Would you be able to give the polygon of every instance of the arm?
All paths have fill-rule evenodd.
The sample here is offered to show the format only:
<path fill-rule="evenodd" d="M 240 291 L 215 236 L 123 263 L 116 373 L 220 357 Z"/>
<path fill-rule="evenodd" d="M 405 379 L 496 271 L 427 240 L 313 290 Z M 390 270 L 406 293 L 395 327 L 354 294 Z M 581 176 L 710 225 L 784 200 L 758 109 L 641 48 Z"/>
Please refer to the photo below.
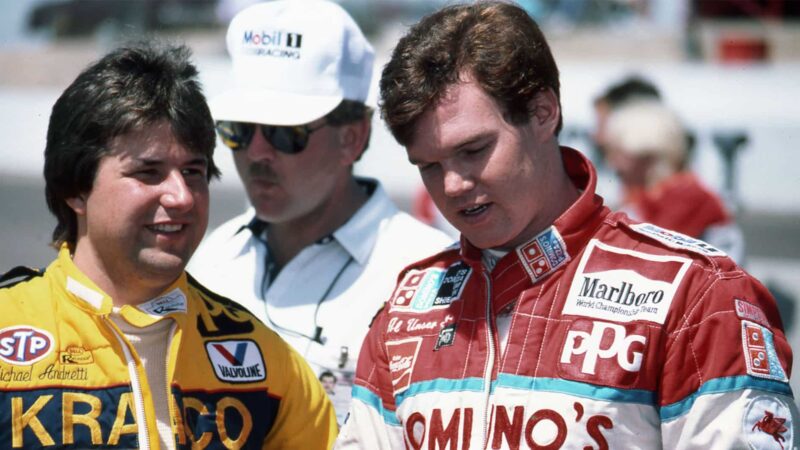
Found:
<path fill-rule="evenodd" d="M 283 364 L 275 366 L 275 372 L 266 376 L 281 377 L 282 393 L 278 414 L 275 422 L 263 445 L 264 449 L 278 448 L 283 449 L 312 450 L 330 449 L 338 432 L 334 409 L 326 393 L 303 358 L 275 335 L 278 345 L 273 345 L 273 352 L 280 346 L 283 351 Z"/>
<path fill-rule="evenodd" d="M 670 449 L 723 449 L 732 448 L 789 449 L 797 445 L 797 426 L 798 412 L 788 380 L 790 374 L 792 357 L 773 298 L 761 284 L 742 271 L 715 274 L 706 281 L 704 286 L 691 295 L 696 299 L 687 303 L 683 316 L 673 321 L 667 341 L 661 389 L 662 445 Z"/>
<path fill-rule="evenodd" d="M 363 343 L 360 353 L 352 395 L 353 399 L 347 419 L 336 442 L 336 449 L 372 449 L 376 450 L 405 448 L 401 422 L 397 419 L 388 360 L 383 343 L 383 332 L 386 326 L 386 310 L 383 310 L 374 321 Z"/>

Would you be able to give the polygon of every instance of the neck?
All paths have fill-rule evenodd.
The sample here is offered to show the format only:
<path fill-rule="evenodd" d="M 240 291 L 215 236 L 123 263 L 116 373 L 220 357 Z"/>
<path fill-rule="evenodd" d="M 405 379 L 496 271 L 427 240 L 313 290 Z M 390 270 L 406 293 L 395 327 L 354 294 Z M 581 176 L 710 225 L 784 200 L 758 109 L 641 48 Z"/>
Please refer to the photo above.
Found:
<path fill-rule="evenodd" d="M 270 223 L 268 230 L 269 237 L 268 242 L 269 249 L 275 262 L 279 268 L 283 267 L 304 248 L 324 237 L 331 234 L 347 222 L 368 199 L 368 195 L 363 188 L 359 185 L 354 177 L 348 177 L 345 183 L 338 189 L 321 205 L 316 209 L 300 218 L 282 223 Z"/>
<path fill-rule="evenodd" d="M 110 296 L 115 306 L 138 305 L 155 297 L 162 293 L 175 279 L 165 280 L 166 271 L 158 271 L 158 273 L 134 273 L 130 271 L 126 271 L 121 267 L 110 267 L 103 264 L 102 259 L 94 258 L 90 251 L 81 252 L 79 245 L 73 257 L 73 263 L 93 282 L 106 294 Z"/>

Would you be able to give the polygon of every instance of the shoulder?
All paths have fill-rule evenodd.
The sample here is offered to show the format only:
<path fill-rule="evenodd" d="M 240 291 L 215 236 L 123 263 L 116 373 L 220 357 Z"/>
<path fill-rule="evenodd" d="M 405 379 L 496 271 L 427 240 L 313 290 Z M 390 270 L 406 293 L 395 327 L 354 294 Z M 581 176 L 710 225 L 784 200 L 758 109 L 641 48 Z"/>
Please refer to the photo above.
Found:
<path fill-rule="evenodd" d="M 618 242 L 624 246 L 634 246 L 647 249 L 657 254 L 682 256 L 692 260 L 696 264 L 707 267 L 715 271 L 741 270 L 731 258 L 724 251 L 705 241 L 685 234 L 649 223 L 636 221 L 621 213 L 610 214 L 606 220 L 615 232 L 610 236 L 614 242 Z"/>
<path fill-rule="evenodd" d="M 17 266 L 0 275 L 0 289 L 10 288 L 20 283 L 23 283 L 43 276 L 45 270 L 37 269 L 25 266 Z"/>
<path fill-rule="evenodd" d="M 194 308 L 197 312 L 197 320 L 192 325 L 198 335 L 207 341 L 226 341 L 249 342 L 257 347 L 267 363 L 272 364 L 277 359 L 292 358 L 290 346 L 274 331 L 266 326 L 254 315 L 238 303 L 212 291 L 187 274 L 189 284 L 193 291 L 195 302 Z"/>
<path fill-rule="evenodd" d="M 592 258 L 603 263 L 595 267 L 609 267 L 624 268 L 636 273 L 635 282 L 629 284 L 645 292 L 656 290 L 663 291 L 662 309 L 667 306 L 674 326 L 679 327 L 689 323 L 699 323 L 714 314 L 735 314 L 738 300 L 745 300 L 771 312 L 766 315 L 773 318 L 774 300 L 760 282 L 749 274 L 724 252 L 704 241 L 650 224 L 633 221 L 623 214 L 612 214 L 607 221 L 613 228 L 597 235 L 599 243 L 590 243 L 578 269 L 584 271 Z"/>

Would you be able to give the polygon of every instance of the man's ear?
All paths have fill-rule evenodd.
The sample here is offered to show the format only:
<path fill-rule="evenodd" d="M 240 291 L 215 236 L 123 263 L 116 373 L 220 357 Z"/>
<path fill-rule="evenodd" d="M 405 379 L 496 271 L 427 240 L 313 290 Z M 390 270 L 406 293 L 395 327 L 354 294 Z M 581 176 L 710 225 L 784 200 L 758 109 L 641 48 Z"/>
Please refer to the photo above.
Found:
<path fill-rule="evenodd" d="M 81 195 L 75 197 L 71 197 L 65 200 L 68 206 L 79 216 L 85 215 L 86 211 L 86 202 L 85 195 L 81 194 Z"/>
<path fill-rule="evenodd" d="M 370 133 L 371 122 L 368 117 L 358 121 L 346 124 L 340 127 L 339 140 L 339 145 L 342 150 L 343 163 L 349 166 L 353 164 L 358 160 L 365 149 Z"/>
<path fill-rule="evenodd" d="M 560 118 L 560 107 L 558 99 L 554 92 L 551 88 L 546 88 L 535 95 L 530 104 L 531 120 L 536 129 L 540 131 L 539 135 L 547 138 L 555 136 Z"/>

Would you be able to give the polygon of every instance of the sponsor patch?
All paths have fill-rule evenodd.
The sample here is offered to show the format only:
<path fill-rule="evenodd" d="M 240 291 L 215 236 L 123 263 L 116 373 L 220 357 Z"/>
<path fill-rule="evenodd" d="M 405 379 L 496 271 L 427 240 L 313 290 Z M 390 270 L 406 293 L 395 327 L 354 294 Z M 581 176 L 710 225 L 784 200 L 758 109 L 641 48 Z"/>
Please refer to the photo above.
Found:
<path fill-rule="evenodd" d="M 94 362 L 92 353 L 82 347 L 74 346 L 70 346 L 65 349 L 66 350 L 59 353 L 59 362 L 64 365 L 77 364 L 90 364 Z"/>
<path fill-rule="evenodd" d="M 642 320 L 663 324 L 678 286 L 691 264 L 691 260 L 676 256 L 656 255 L 614 247 L 593 239 L 587 246 L 573 278 L 562 313 L 614 321 L 627 322 Z"/>
<path fill-rule="evenodd" d="M 794 449 L 793 425 L 789 407 L 781 398 L 770 396 L 759 396 L 750 400 L 743 415 L 742 430 L 751 448 L 755 450 L 774 449 Z"/>
<path fill-rule="evenodd" d="M 214 369 L 217 378 L 223 381 L 234 383 L 244 383 L 264 380 L 266 376 L 266 369 L 259 346 L 253 340 L 227 340 L 225 341 L 211 341 L 206 343 L 205 347 L 210 361 Z"/>
<path fill-rule="evenodd" d="M 628 386 L 635 382 L 641 369 L 648 342 L 646 325 L 637 323 L 624 325 L 583 319 L 578 319 L 571 323 L 565 335 L 558 366 L 559 373 L 569 379 L 619 386 Z"/>
<path fill-rule="evenodd" d="M 391 303 L 390 311 L 398 311 L 422 313 L 435 309 L 445 308 L 455 301 L 459 299 L 473 270 L 464 263 L 460 261 L 453 264 L 446 269 L 430 268 L 423 271 L 411 270 L 405 275 L 398 287 Z"/>
<path fill-rule="evenodd" d="M 148 314 L 155 316 L 165 316 L 172 313 L 179 312 L 186 313 L 187 309 L 187 301 L 185 295 L 180 289 L 177 288 L 172 291 L 162 296 L 153 299 L 139 305 L 138 309 Z"/>
<path fill-rule="evenodd" d="M 743 320 L 750 320 L 758 323 L 762 325 L 769 326 L 769 322 L 764 313 L 759 307 L 741 299 L 736 298 L 734 299 L 736 315 Z"/>
<path fill-rule="evenodd" d="M 561 237 L 555 227 L 550 227 L 528 243 L 516 249 L 517 255 L 534 283 L 543 278 L 567 262 L 570 258 L 566 250 L 566 245 Z"/>
<path fill-rule="evenodd" d="M 18 325 L 0 330 L 0 359 L 11 364 L 25 366 L 30 365 L 48 356 L 53 349 L 54 345 L 54 341 L 52 335 L 47 331 L 33 327 L 24 325 Z"/>
<path fill-rule="evenodd" d="M 452 346 L 455 339 L 456 323 L 451 324 L 446 326 L 441 329 L 438 336 L 434 349 L 435 351 L 442 347 L 447 346 Z"/>
<path fill-rule="evenodd" d="M 742 321 L 742 336 L 744 356 L 746 361 L 748 375 L 786 382 L 788 379 L 781 365 L 774 345 L 773 334 L 768 328 L 753 322 L 747 321 Z"/>
<path fill-rule="evenodd" d="M 387 341 L 385 345 L 389 359 L 389 367 L 392 379 L 392 383 L 395 395 L 405 391 L 410 385 L 414 368 L 422 340 L 421 336 L 407 339 L 395 341 Z"/>
<path fill-rule="evenodd" d="M 703 241 L 675 231 L 665 229 L 649 223 L 641 223 L 629 226 L 634 230 L 642 234 L 653 238 L 674 249 L 684 249 L 709 256 L 727 256 L 724 252 Z"/>

